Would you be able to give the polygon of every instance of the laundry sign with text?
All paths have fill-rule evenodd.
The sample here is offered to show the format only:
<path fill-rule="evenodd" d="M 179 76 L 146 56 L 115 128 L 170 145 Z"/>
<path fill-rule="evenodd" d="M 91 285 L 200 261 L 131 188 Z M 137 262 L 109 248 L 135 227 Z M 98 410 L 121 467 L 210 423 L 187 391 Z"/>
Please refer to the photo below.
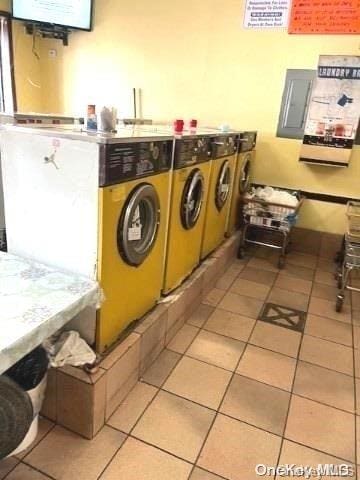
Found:
<path fill-rule="evenodd" d="M 288 23 L 291 0 L 247 0 L 246 2 L 244 20 L 244 28 L 287 28 Z"/>
<path fill-rule="evenodd" d="M 308 113 L 305 125 L 304 137 L 300 157 L 301 161 L 325 165 L 338 166 L 348 166 L 359 122 L 360 106 L 360 56 L 320 56 L 317 77 L 313 85 L 311 93 Z"/>

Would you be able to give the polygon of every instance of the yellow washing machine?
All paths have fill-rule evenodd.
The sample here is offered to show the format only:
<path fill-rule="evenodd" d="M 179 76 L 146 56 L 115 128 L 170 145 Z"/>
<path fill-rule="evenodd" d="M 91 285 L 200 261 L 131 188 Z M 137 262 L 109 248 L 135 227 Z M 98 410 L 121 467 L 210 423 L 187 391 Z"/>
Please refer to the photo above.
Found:
<path fill-rule="evenodd" d="M 212 138 L 212 154 L 210 184 L 209 192 L 207 200 L 206 215 L 203 234 L 201 253 L 201 259 L 205 258 L 222 243 L 225 237 L 228 218 L 231 201 L 231 192 L 236 163 L 237 144 L 236 143 L 236 134 L 223 135 Z"/>
<path fill-rule="evenodd" d="M 236 161 L 236 166 L 232 191 L 231 203 L 226 233 L 229 238 L 241 225 L 241 198 L 248 189 L 251 182 L 251 170 L 255 156 L 255 152 L 257 132 L 242 132 L 237 139 L 238 143 L 238 153 Z"/>
<path fill-rule="evenodd" d="M 202 234 L 205 220 L 206 200 L 208 192 L 210 176 L 211 140 L 210 136 L 196 136 L 186 135 L 182 138 L 175 140 L 173 167 L 172 190 L 168 234 L 167 250 L 163 290 L 164 295 L 169 293 L 182 283 L 191 273 L 200 261 Z"/>
<path fill-rule="evenodd" d="M 97 351 L 102 352 L 112 344 L 129 324 L 146 314 L 157 302 L 161 295 L 165 256 L 166 232 L 168 213 L 173 140 L 170 135 L 166 138 L 150 141 L 135 137 L 132 142 L 102 145 L 100 154 L 99 235 L 98 279 L 104 292 L 105 300 L 98 313 L 97 324 Z"/>

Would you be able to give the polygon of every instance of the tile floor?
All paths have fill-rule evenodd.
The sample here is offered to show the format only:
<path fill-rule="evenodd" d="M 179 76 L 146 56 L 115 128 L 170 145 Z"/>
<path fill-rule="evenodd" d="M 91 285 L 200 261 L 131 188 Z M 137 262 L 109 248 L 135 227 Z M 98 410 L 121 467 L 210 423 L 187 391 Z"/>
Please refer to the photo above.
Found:
<path fill-rule="evenodd" d="M 261 463 L 270 466 L 289 464 L 308 465 L 347 463 L 355 470 L 360 459 L 360 401 L 360 295 L 348 296 L 343 313 L 335 313 L 334 306 L 336 290 L 333 274 L 334 266 L 328 256 L 321 257 L 293 252 L 288 257 L 286 269 L 278 272 L 275 255 L 258 249 L 250 259 L 236 260 L 180 331 L 147 372 L 97 436 L 91 442 L 43 419 L 36 445 L 20 459 L 11 459 L 0 462 L 0 479 L 15 480 L 199 480 L 248 480 L 257 478 L 254 465 Z M 265 301 L 308 312 L 304 333 L 257 320 Z"/>

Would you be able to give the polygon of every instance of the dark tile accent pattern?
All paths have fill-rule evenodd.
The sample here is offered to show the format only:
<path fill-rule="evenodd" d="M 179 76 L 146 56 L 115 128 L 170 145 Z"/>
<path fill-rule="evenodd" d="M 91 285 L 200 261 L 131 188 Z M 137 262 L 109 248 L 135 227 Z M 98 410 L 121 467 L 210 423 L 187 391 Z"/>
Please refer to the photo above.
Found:
<path fill-rule="evenodd" d="M 258 320 L 289 329 L 295 331 L 303 333 L 304 331 L 306 319 L 306 313 L 302 311 L 287 307 L 271 303 L 265 303 L 263 308 L 259 316 Z"/>

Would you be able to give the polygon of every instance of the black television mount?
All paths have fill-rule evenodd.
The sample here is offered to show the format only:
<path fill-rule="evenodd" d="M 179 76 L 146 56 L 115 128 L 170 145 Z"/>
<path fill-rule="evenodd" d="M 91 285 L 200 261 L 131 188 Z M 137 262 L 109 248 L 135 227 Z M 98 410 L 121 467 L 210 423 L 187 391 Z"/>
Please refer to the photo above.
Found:
<path fill-rule="evenodd" d="M 38 35 L 44 38 L 50 38 L 62 40 L 64 46 L 68 46 L 68 37 L 71 32 L 67 27 L 63 27 L 51 24 L 39 23 L 32 23 L 26 22 L 25 27 L 26 33 L 32 35 Z"/>

